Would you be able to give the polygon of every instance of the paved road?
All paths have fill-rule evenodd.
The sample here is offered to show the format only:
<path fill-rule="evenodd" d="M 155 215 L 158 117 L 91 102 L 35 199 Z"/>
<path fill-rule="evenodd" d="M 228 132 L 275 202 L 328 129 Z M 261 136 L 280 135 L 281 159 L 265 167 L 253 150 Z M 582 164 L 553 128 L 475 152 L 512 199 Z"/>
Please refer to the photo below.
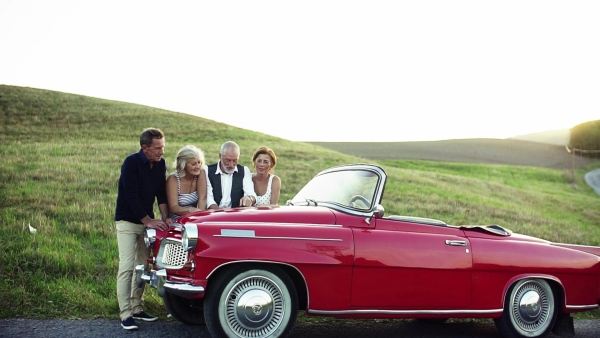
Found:
<path fill-rule="evenodd" d="M 322 322 L 297 323 L 289 338 L 302 338 L 309 337 L 313 338 L 352 337 L 360 338 L 364 337 L 393 338 L 399 337 L 408 338 L 424 337 L 437 338 L 502 338 L 491 320 L 482 322 L 464 321 L 451 322 L 440 324 L 425 324 L 420 322 L 403 320 L 373 320 L 339 321 L 327 319 Z M 209 334 L 205 327 L 194 327 L 185 325 L 175 321 L 162 320 L 154 323 L 140 323 L 140 330 L 129 332 L 122 329 L 117 320 L 98 319 L 92 320 L 49 320 L 7 319 L 0 321 L 0 337 L 63 338 L 117 337 L 132 338 L 176 337 L 181 338 L 210 338 Z M 575 320 L 576 338 L 600 338 L 600 320 Z M 550 333 L 549 338 L 558 337 Z"/>
<path fill-rule="evenodd" d="M 589 172 L 585 174 L 584 178 L 586 183 L 596 191 L 596 193 L 600 194 L 600 169 L 596 169 L 594 170 Z"/>

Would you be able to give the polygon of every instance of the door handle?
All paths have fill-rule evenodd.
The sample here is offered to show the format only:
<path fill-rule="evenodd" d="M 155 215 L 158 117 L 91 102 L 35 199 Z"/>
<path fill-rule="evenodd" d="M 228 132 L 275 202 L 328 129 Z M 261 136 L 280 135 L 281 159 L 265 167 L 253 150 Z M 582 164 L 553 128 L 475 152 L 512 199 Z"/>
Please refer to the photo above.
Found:
<path fill-rule="evenodd" d="M 462 240 L 447 240 L 445 241 L 446 245 L 457 246 L 467 246 L 467 242 Z"/>

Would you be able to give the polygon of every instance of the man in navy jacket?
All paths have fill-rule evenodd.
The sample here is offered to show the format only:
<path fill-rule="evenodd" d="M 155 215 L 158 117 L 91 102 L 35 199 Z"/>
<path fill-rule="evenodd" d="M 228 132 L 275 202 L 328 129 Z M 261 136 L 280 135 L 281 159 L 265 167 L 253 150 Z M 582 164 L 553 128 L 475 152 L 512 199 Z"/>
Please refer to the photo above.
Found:
<path fill-rule="evenodd" d="M 130 155 L 123 161 L 118 186 L 118 192 L 115 215 L 119 253 L 119 266 L 117 278 L 117 295 L 120 311 L 121 326 L 128 331 L 138 329 L 135 319 L 146 321 L 154 321 L 158 318 L 143 312 L 143 298 L 144 286 L 139 287 L 134 281 L 135 266 L 139 264 L 147 264 L 148 250 L 144 243 L 144 233 L 146 228 L 166 230 L 171 225 L 172 221 L 168 216 L 166 192 L 166 164 L 163 158 L 165 144 L 163 131 L 155 128 L 146 128 L 140 136 L 140 151 Z M 154 210 L 156 200 L 161 214 L 161 219 L 155 219 Z"/>

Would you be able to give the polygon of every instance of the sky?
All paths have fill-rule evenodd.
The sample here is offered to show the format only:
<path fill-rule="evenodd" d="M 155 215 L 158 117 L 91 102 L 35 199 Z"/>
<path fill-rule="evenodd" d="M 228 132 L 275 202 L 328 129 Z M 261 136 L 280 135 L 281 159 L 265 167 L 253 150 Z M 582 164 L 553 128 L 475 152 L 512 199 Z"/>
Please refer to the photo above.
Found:
<path fill-rule="evenodd" d="M 421 141 L 472 138 L 503 138 L 551 130 L 568 129 L 580 123 L 600 119 L 600 1 L 463 1 L 459 0 L 329 1 L 163 1 L 0 0 L 0 84 L 39 88 L 146 105 L 194 115 L 294 141 L 377 142 Z"/>

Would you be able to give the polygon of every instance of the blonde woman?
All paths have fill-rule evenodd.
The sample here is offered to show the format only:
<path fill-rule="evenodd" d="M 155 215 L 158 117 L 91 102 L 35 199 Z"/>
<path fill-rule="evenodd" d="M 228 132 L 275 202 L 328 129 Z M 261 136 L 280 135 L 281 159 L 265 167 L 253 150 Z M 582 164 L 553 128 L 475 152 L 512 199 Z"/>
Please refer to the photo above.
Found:
<path fill-rule="evenodd" d="M 257 195 L 256 205 L 277 205 L 279 199 L 281 187 L 281 179 L 272 173 L 278 161 L 276 155 L 272 149 L 262 146 L 255 151 L 252 157 L 252 162 L 255 169 L 256 173 L 252 174 L 252 180 L 254 184 L 254 189 Z"/>
<path fill-rule="evenodd" d="M 204 154 L 200 149 L 192 145 L 186 145 L 178 151 L 174 165 L 176 170 L 167 177 L 166 186 L 166 190 L 169 213 L 169 217 L 175 221 L 184 215 L 196 211 L 206 209 L 207 193 L 207 186 Z"/>

